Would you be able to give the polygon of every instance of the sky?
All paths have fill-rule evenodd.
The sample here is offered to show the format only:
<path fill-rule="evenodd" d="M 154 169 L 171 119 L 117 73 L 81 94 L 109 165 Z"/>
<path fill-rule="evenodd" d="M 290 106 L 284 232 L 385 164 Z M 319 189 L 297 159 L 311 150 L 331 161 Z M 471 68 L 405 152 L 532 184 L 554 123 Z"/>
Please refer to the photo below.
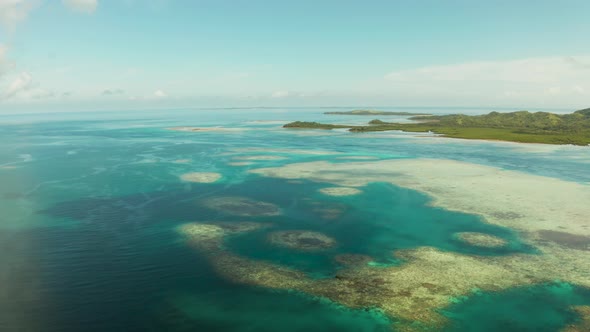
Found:
<path fill-rule="evenodd" d="M 305 0 L 293 1 L 247 0 L 0 0 L 0 111 L 31 110 L 107 110 L 208 107 L 411 106 L 480 107 L 580 109 L 590 105 L 590 0 L 524 0 L 520 1 L 398 0 Z"/>

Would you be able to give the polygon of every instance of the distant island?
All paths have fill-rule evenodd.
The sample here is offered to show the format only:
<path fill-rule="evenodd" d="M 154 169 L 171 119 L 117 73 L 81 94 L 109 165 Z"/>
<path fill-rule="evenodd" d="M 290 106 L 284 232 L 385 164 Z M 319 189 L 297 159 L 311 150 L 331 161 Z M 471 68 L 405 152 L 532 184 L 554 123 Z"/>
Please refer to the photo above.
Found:
<path fill-rule="evenodd" d="M 370 110 L 366 110 L 360 109 L 362 110 L 340 111 L 324 112 L 324 114 L 333 115 L 376 115 L 399 116 L 427 116 L 433 114 L 427 113 L 422 113 L 400 112 L 392 112 L 386 111 Z"/>
<path fill-rule="evenodd" d="M 341 129 L 345 128 L 352 132 L 368 132 L 397 130 L 409 132 L 430 132 L 453 138 L 494 140 L 527 143 L 590 145 L 590 107 L 570 114 L 557 114 L 545 112 L 534 112 L 522 111 L 507 113 L 492 112 L 488 114 L 471 116 L 462 114 L 417 116 L 410 118 L 418 121 L 413 123 L 397 123 L 373 120 L 364 126 L 324 124 L 323 123 L 298 121 L 286 124 L 283 128 L 332 129 Z"/>

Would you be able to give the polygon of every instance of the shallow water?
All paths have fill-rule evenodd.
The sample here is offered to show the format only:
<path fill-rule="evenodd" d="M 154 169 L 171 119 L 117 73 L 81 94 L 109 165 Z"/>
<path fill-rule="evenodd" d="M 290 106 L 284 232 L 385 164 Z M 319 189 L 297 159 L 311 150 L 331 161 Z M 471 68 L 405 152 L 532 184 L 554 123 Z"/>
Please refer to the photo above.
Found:
<path fill-rule="evenodd" d="M 0 276 L 4 291 L 0 295 L 0 329 L 42 331 L 168 330 L 173 331 L 206 330 L 327 330 L 374 331 L 387 330 L 395 317 L 385 317 L 375 310 L 351 309 L 300 293 L 273 291 L 231 283 L 219 278 L 202 256 L 184 243 L 175 228 L 185 222 L 260 221 L 273 224 L 269 228 L 229 238 L 224 245 L 243 256 L 295 267 L 315 278 L 332 278 L 341 267 L 333 257 L 344 252 L 370 255 L 376 265 L 404 264 L 392 256 L 394 250 L 424 246 L 473 255 L 539 254 L 520 242 L 517 232 L 483 222 L 479 217 L 432 207 L 429 198 L 421 193 L 383 183 L 372 183 L 358 196 L 332 197 L 318 193 L 318 189 L 333 185 L 264 178 L 247 173 L 248 169 L 308 161 L 349 162 L 342 157 L 369 156 L 379 159 L 410 158 L 445 158 L 494 166 L 590 184 L 590 151 L 583 147 L 563 147 L 455 140 L 396 133 L 351 134 L 344 131 L 294 131 L 280 129 L 281 123 L 297 120 L 327 121 L 336 117 L 319 114 L 325 110 L 220 110 L 219 111 L 122 112 L 117 114 L 93 114 L 15 115 L 0 117 L 0 236 L 2 272 Z M 544 325 L 549 332 L 577 319 L 567 306 L 589 302 L 588 292 L 576 290 L 559 292 L 564 286 L 542 286 L 473 297 L 450 307 L 446 314 L 457 322 L 453 330 L 492 331 L 485 326 L 495 326 L 505 331 L 533 330 Z M 206 198 L 239 195 L 278 205 L 283 212 L 281 216 L 239 217 L 201 205 Z M 321 232 L 337 240 L 335 248 L 316 252 L 305 252 L 273 246 L 267 239 L 269 232 L 300 229 Z M 484 249 L 460 243 L 452 236 L 457 232 L 480 232 L 504 238 L 510 244 L 502 249 Z M 182 183 L 178 176 L 188 172 L 220 172 L 224 178 L 213 184 Z M 219 126 L 242 129 L 230 132 L 187 133 L 170 131 L 163 128 L 182 125 Z M 237 156 L 284 156 L 285 160 L 261 160 L 247 166 L 231 166 Z M 493 317 L 502 317 L 514 324 L 492 325 Z M 492 310 L 513 302 L 520 310 Z M 542 317 L 541 323 L 520 319 L 527 315 Z M 535 305 L 539 296 L 547 300 L 548 306 Z M 361 121 L 346 117 L 337 121 Z"/>

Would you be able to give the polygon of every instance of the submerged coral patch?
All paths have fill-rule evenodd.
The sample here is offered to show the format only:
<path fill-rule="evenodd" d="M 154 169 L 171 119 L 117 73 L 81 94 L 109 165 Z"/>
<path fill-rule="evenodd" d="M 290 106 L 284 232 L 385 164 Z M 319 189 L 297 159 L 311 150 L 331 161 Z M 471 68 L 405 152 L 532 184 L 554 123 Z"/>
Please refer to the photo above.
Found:
<path fill-rule="evenodd" d="M 351 266 L 362 266 L 366 265 L 373 260 L 372 257 L 366 255 L 358 254 L 342 254 L 334 256 L 334 261 L 342 265 Z"/>
<path fill-rule="evenodd" d="M 184 235 L 191 238 L 198 238 L 202 240 L 211 239 L 217 239 L 223 236 L 224 232 L 222 228 L 216 225 L 196 223 L 189 223 L 187 224 L 181 225 L 178 229 L 179 232 Z"/>
<path fill-rule="evenodd" d="M 339 218 L 348 210 L 348 206 L 345 204 L 337 202 L 314 201 L 308 200 L 304 200 L 304 204 L 309 207 L 309 210 L 323 219 L 328 220 L 334 220 Z"/>
<path fill-rule="evenodd" d="M 216 127 L 197 127 L 183 126 L 181 127 L 175 127 L 165 128 L 168 130 L 186 132 L 240 132 L 248 129 L 244 128 L 238 128 Z"/>
<path fill-rule="evenodd" d="M 232 215 L 247 217 L 256 216 L 275 216 L 280 214 L 281 212 L 278 206 L 267 202 L 255 201 L 245 197 L 236 197 L 230 196 L 228 197 L 215 197 L 207 199 L 201 202 L 202 205 L 208 208 Z"/>
<path fill-rule="evenodd" d="M 470 245 L 483 247 L 490 248 L 497 248 L 505 246 L 507 243 L 507 241 L 501 238 L 491 235 L 482 233 L 474 232 L 459 232 L 454 235 L 456 239 L 462 242 Z"/>
<path fill-rule="evenodd" d="M 233 166 L 248 166 L 254 164 L 253 162 L 244 161 L 242 162 L 229 162 L 228 165 Z"/>
<path fill-rule="evenodd" d="M 566 232 L 557 231 L 551 230 L 542 230 L 538 232 L 541 240 L 553 242 L 557 244 L 568 248 L 582 250 L 590 250 L 590 236 L 581 235 L 573 234 Z"/>
<path fill-rule="evenodd" d="M 190 173 L 182 174 L 180 178 L 184 181 L 188 182 L 203 183 L 213 183 L 219 180 L 222 176 L 221 174 L 213 172 L 192 172 Z"/>
<path fill-rule="evenodd" d="M 370 156 L 341 156 L 343 157 L 338 157 L 335 159 L 348 160 L 374 160 L 379 159 L 378 157 Z"/>
<path fill-rule="evenodd" d="M 267 224 L 252 222 L 218 222 L 214 224 L 208 224 L 195 222 L 180 225 L 177 229 L 178 233 L 182 234 L 192 245 L 201 250 L 216 250 L 220 248 L 223 240 L 223 237 L 230 234 L 239 234 L 253 231 L 267 226 Z"/>
<path fill-rule="evenodd" d="M 278 231 L 269 234 L 268 238 L 271 243 L 278 246 L 294 249 L 308 251 L 314 251 L 332 248 L 336 245 L 336 241 L 332 238 L 317 232 L 297 230 L 292 230 L 290 231 Z"/>
<path fill-rule="evenodd" d="M 590 306 L 586 305 L 587 306 L 578 306 L 574 307 L 574 311 L 579 314 L 580 317 L 576 323 L 568 325 L 562 332 L 579 332 L 590 331 Z"/>
<path fill-rule="evenodd" d="M 284 160 L 289 158 L 283 156 L 267 155 L 254 155 L 252 156 L 238 156 L 233 158 L 234 160 L 255 161 L 263 161 L 280 160 Z"/>
<path fill-rule="evenodd" d="M 362 191 L 358 189 L 350 187 L 331 187 L 327 188 L 323 188 L 318 190 L 323 194 L 331 196 L 348 196 L 357 195 L 361 193 L 362 193 Z"/>

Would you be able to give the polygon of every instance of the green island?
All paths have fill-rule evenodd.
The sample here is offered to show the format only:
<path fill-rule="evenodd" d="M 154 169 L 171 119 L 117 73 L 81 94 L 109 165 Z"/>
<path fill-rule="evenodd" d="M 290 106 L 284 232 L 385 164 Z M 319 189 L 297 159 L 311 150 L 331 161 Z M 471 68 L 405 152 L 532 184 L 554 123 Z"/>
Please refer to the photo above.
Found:
<path fill-rule="evenodd" d="M 396 112 L 386 111 L 372 110 L 358 109 L 360 110 L 344 111 L 340 111 L 324 112 L 324 114 L 333 115 L 380 115 L 403 116 L 429 116 L 433 114 L 428 113 L 423 113 L 401 112 Z"/>
<path fill-rule="evenodd" d="M 495 140 L 528 143 L 590 145 L 590 108 L 567 114 L 557 114 L 545 112 L 534 112 L 522 111 L 507 113 L 492 112 L 487 114 L 473 116 L 461 114 L 420 116 L 410 117 L 415 123 L 397 123 L 374 120 L 363 126 L 325 124 L 321 123 L 296 121 L 282 126 L 286 128 L 324 129 L 341 129 L 345 128 L 352 132 L 368 132 L 398 130 L 408 132 L 430 132 L 453 138 Z"/>

